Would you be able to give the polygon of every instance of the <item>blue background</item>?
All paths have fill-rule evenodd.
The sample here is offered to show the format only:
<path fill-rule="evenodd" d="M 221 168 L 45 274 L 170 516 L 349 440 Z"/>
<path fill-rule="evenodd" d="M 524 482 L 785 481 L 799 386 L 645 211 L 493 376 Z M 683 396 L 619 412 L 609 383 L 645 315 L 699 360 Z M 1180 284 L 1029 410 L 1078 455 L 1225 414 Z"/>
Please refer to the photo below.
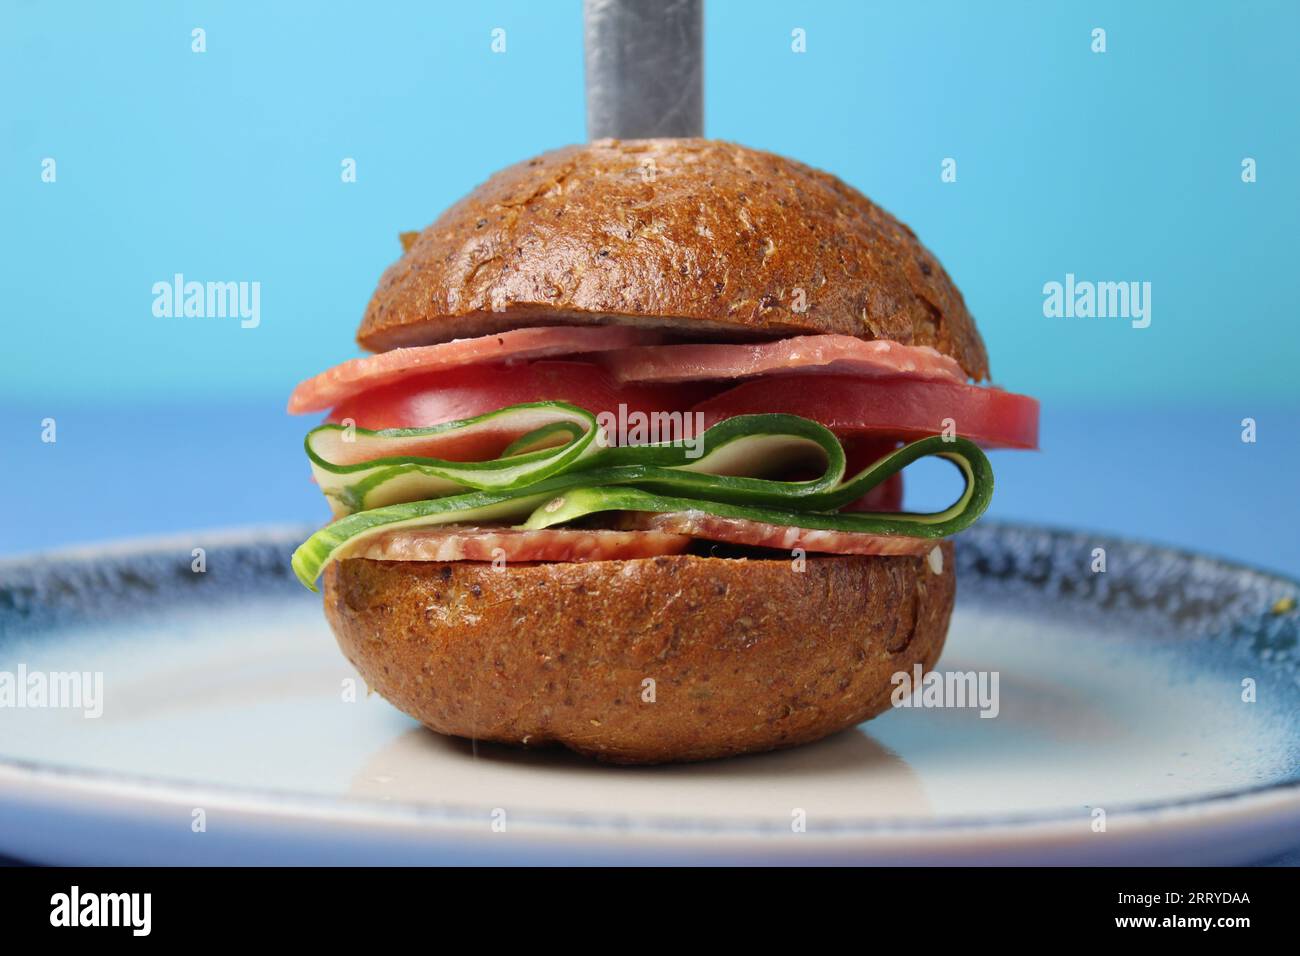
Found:
<path fill-rule="evenodd" d="M 1 553 L 173 530 L 324 518 L 299 447 L 308 421 L 284 417 L 283 402 L 295 382 L 357 353 L 352 335 L 380 271 L 399 255 L 397 232 L 421 227 L 492 171 L 545 149 L 585 139 L 580 2 L 380 3 L 6 3 L 0 13 L 0 420 Z M 707 134 L 794 156 L 837 173 L 912 225 L 957 280 L 986 337 L 997 382 L 1043 399 L 1043 453 L 999 455 L 994 514 L 1167 541 L 1300 573 L 1300 510 L 1295 507 L 1300 348 L 1294 293 L 1300 126 L 1296 121 L 1298 4 L 1292 3 L 814 3 L 710 1 L 706 20 Z M 1086 279 L 1152 282 L 1152 327 L 1138 331 L 1122 320 L 1044 318 L 1042 285 L 1070 272 Z M 154 318 L 151 287 L 179 272 L 194 279 L 260 281 L 262 325 L 245 330 L 235 320 Z M 58 420 L 58 443 L 40 442 L 42 418 Z M 1258 443 L 1239 440 L 1244 417 L 1258 420 Z M 1107 53 L 1090 52 L 1092 28 L 1107 29 Z M 342 158 L 356 158 L 358 182 L 340 182 Z M 193 27 L 207 30 L 207 53 L 190 52 Z M 492 28 L 506 28 L 507 53 L 491 53 Z M 1258 161 L 1258 182 L 1241 182 L 1241 159 Z M 57 159 L 57 183 L 41 182 L 42 158 Z M 790 51 L 792 28 L 807 30 L 807 53 Z M 939 181 L 944 157 L 957 159 L 957 182 Z"/>

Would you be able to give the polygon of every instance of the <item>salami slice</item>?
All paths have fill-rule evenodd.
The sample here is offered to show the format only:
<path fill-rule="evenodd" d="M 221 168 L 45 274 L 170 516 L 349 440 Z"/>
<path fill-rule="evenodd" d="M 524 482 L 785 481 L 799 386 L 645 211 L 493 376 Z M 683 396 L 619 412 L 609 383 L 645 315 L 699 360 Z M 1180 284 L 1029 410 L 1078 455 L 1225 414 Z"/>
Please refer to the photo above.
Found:
<path fill-rule="evenodd" d="M 683 553 L 690 543 L 689 535 L 657 530 L 620 530 L 561 528 L 539 530 L 481 527 L 441 527 L 425 529 L 392 531 L 360 541 L 354 549 L 342 557 L 390 561 L 496 561 L 508 563 L 544 561 L 550 562 L 625 560 Z"/>
<path fill-rule="evenodd" d="M 776 374 L 822 372 L 870 377 L 893 376 L 951 382 L 965 382 L 965 375 L 956 361 L 930 347 L 905 345 L 889 340 L 863 340 L 852 336 L 829 334 L 797 336 L 770 342 L 749 344 L 686 344 L 628 348 L 603 353 L 599 359 L 619 382 L 665 383 L 710 380 L 729 380 Z"/>
<path fill-rule="evenodd" d="M 721 542 L 790 551 L 798 548 L 804 551 L 834 554 L 915 556 L 928 554 L 938 543 L 932 539 L 810 529 L 769 524 L 745 519 L 721 517 L 697 511 L 658 514 L 638 513 L 625 515 L 624 525 L 642 530 L 662 532 Z"/>
<path fill-rule="evenodd" d="M 349 360 L 299 384 L 290 397 L 288 408 L 289 414 L 300 414 L 329 409 L 348 398 L 377 387 L 398 381 L 410 375 L 467 366 L 563 355 L 581 354 L 646 345 L 660 340 L 660 334 L 625 326 L 597 326 L 593 327 L 553 327 L 525 328 L 496 334 L 426 346 L 396 349 L 370 356 Z"/>

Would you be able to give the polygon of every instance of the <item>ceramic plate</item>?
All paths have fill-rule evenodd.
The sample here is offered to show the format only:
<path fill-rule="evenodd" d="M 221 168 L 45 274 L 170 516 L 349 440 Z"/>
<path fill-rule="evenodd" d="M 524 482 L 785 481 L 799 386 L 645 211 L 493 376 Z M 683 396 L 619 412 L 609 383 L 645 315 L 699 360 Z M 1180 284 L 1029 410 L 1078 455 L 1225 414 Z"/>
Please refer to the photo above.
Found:
<path fill-rule="evenodd" d="M 48 863 L 817 862 L 950 863 L 1229 863 L 1259 860 L 1300 842 L 1300 697 L 1296 582 L 1156 546 L 987 522 L 958 539 L 959 600 L 940 671 L 997 674 L 997 717 L 982 717 L 980 707 L 905 707 L 822 742 L 784 752 L 694 765 L 628 769 L 598 765 L 560 751 L 527 752 L 448 739 L 426 731 L 375 696 L 346 693 L 356 676 L 333 643 L 318 602 L 288 574 L 288 555 L 306 529 L 208 535 L 0 562 L 0 682 L 8 673 L 11 697 L 0 711 L 0 854 Z M 38 706 L 31 688 L 71 672 L 89 673 L 79 700 L 71 683 L 61 685 L 65 707 Z M 194 547 L 205 548 L 206 571 L 194 572 Z"/>

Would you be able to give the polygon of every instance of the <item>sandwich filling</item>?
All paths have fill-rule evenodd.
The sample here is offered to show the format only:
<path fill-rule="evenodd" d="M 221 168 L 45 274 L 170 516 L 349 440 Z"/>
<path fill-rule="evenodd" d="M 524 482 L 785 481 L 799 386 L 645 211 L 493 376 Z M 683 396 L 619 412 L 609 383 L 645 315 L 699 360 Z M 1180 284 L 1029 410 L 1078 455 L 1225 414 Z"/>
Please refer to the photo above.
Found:
<path fill-rule="evenodd" d="M 1031 398 L 968 383 L 956 362 L 933 349 L 836 335 L 799 336 L 757 344 L 685 344 L 665 342 L 660 334 L 621 326 L 534 328 L 387 352 L 347 362 L 299 385 L 289 403 L 291 413 L 334 410 L 305 440 L 312 471 L 336 518 L 294 552 L 293 570 L 310 589 L 329 562 L 348 557 L 426 561 L 580 561 L 681 553 L 695 541 L 834 554 L 921 554 L 978 519 L 990 501 L 994 475 L 981 447 L 1036 448 L 1038 404 Z M 961 479 L 962 491 L 948 507 L 934 512 L 901 511 L 901 470 L 927 456 L 952 463 Z"/>

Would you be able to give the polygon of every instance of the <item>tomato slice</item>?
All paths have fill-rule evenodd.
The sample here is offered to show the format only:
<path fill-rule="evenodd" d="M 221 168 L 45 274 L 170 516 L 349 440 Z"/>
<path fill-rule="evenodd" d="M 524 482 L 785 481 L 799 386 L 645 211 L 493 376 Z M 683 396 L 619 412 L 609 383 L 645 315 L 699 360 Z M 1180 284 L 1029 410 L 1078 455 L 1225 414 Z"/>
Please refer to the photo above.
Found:
<path fill-rule="evenodd" d="M 426 427 L 469 418 L 516 404 L 543 401 L 565 401 L 597 414 L 608 412 L 617 415 L 622 404 L 628 413 L 683 412 L 717 390 L 717 386 L 698 383 L 617 385 L 601 366 L 588 362 L 559 360 L 509 364 L 467 366 L 410 378 L 346 399 L 330 413 L 329 422 L 351 419 L 357 426 L 369 429 Z"/>
<path fill-rule="evenodd" d="M 852 477 L 900 446 L 899 439 L 882 436 L 861 436 L 840 439 L 846 458 L 845 477 Z M 895 512 L 901 510 L 903 494 L 903 472 L 898 472 L 872 489 L 860 499 L 847 505 L 843 510 L 850 511 Z M 821 471 L 804 468 L 798 468 L 779 476 L 785 481 L 811 481 L 819 477 Z"/>
<path fill-rule="evenodd" d="M 844 438 L 842 442 L 846 457 L 846 476 L 853 476 L 900 446 L 900 441 L 887 437 L 864 436 Z M 901 510 L 903 498 L 903 472 L 900 471 L 872 489 L 863 497 L 845 507 L 845 511 L 894 512 Z"/>
<path fill-rule="evenodd" d="M 692 410 L 704 412 L 706 427 L 726 418 L 744 414 L 785 413 L 816 420 L 841 436 L 887 436 L 906 440 L 943 433 L 945 419 L 951 419 L 957 434 L 988 447 L 1037 449 L 1039 404 L 1035 399 L 996 388 L 899 378 L 874 379 L 825 375 L 787 375 L 746 382 L 703 401 Z"/>

